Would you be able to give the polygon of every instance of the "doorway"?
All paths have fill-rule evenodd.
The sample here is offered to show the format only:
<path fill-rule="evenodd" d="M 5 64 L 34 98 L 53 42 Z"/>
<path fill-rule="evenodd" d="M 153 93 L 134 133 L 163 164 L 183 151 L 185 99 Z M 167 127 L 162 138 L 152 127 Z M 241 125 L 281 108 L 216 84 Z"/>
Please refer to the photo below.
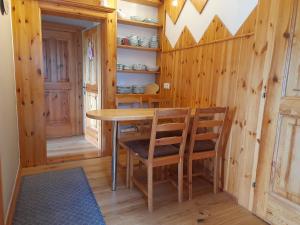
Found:
<path fill-rule="evenodd" d="M 101 153 L 101 126 L 100 122 L 90 120 L 85 116 L 87 111 L 101 108 L 101 35 L 101 24 L 97 22 L 62 17 L 49 15 L 42 15 L 43 56 L 45 93 L 46 130 L 47 144 L 47 162 L 54 162 L 99 157 Z"/>

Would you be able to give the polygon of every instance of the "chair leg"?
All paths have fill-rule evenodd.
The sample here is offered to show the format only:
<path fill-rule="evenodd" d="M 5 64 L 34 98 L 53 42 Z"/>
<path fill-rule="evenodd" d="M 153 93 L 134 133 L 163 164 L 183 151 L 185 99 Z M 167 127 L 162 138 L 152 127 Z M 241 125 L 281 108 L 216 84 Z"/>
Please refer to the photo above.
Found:
<path fill-rule="evenodd" d="M 129 153 L 130 157 L 129 172 L 129 185 L 130 191 L 133 187 L 133 176 L 134 160 L 134 153 L 130 151 Z"/>
<path fill-rule="evenodd" d="M 216 154 L 216 157 L 214 159 L 214 182 L 213 180 L 214 184 L 214 193 L 216 194 L 218 192 L 219 188 L 219 181 L 218 176 L 219 172 L 218 161 L 218 157 Z"/>
<path fill-rule="evenodd" d="M 131 177 L 130 172 L 130 166 L 131 156 L 131 152 L 130 150 L 126 150 L 127 163 L 126 164 L 126 187 L 129 188 L 130 178 Z"/>
<path fill-rule="evenodd" d="M 147 191 L 148 195 L 148 208 L 149 212 L 153 212 L 153 167 L 148 165 L 147 172 L 148 181 L 147 185 L 148 185 Z"/>
<path fill-rule="evenodd" d="M 188 162 L 188 180 L 189 196 L 189 200 L 192 200 L 192 189 L 193 185 L 192 187 L 193 172 L 192 167 L 193 169 L 193 160 L 189 159 Z"/>
<path fill-rule="evenodd" d="M 183 160 L 181 159 L 178 165 L 178 202 L 182 202 L 183 200 Z"/>

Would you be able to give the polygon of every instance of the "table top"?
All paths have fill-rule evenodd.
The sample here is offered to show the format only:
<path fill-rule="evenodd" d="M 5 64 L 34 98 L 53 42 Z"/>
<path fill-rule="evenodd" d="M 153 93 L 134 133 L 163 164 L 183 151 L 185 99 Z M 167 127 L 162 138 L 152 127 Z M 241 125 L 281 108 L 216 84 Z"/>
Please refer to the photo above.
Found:
<path fill-rule="evenodd" d="M 124 121 L 145 120 L 150 120 L 153 118 L 154 114 L 154 108 L 131 108 L 129 109 L 105 109 L 90 111 L 86 113 L 87 117 L 93 119 L 107 121 Z M 192 110 L 192 115 L 194 114 L 194 110 Z"/>
<path fill-rule="evenodd" d="M 149 120 L 153 118 L 154 114 L 154 108 L 133 109 L 129 109 L 105 109 L 90 111 L 86 113 L 87 117 L 92 119 L 108 121 L 126 121 L 131 120 L 129 121 L 138 120 Z"/>

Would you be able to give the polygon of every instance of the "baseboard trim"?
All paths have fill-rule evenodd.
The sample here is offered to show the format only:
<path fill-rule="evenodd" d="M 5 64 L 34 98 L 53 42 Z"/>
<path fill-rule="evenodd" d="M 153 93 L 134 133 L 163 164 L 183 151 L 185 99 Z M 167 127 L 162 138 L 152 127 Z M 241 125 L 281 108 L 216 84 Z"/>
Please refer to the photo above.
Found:
<path fill-rule="evenodd" d="M 8 214 L 6 220 L 6 225 L 12 225 L 13 220 L 16 207 L 17 199 L 20 191 L 21 181 L 21 165 L 20 165 L 18 170 L 15 183 L 11 200 L 8 211 Z"/>

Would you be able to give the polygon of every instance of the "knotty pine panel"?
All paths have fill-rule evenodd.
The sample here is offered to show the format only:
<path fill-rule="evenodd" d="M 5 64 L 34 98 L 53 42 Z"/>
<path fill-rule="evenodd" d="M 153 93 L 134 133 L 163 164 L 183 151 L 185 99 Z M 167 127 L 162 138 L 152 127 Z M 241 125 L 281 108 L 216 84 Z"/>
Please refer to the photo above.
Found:
<path fill-rule="evenodd" d="M 41 23 L 40 11 L 38 1 L 32 1 L 12 0 L 12 10 L 13 26 L 14 40 L 16 75 L 17 103 L 18 112 L 19 134 L 20 149 L 21 163 L 23 167 L 44 164 L 46 161 L 46 147 L 44 97 L 44 78 L 42 74 L 43 66 Z"/>
<path fill-rule="evenodd" d="M 248 207 L 251 184 L 252 163 L 249 159 L 253 158 L 254 146 L 256 142 L 256 133 L 259 101 L 262 89 L 262 75 L 265 53 L 264 31 L 258 28 L 263 27 L 265 30 L 268 14 L 263 16 L 263 12 L 256 8 L 251 14 L 234 38 L 216 15 L 204 35 L 197 44 L 189 31 L 186 27 L 173 50 L 165 36 L 162 37 L 162 45 L 163 51 L 161 65 L 161 97 L 173 99 L 173 106 L 180 107 L 188 106 L 193 107 L 224 106 L 237 107 L 237 110 L 227 148 L 225 156 L 225 190 L 237 198 L 242 205 Z M 171 83 L 171 90 L 164 90 L 162 84 L 166 82 Z M 210 160 L 203 163 L 206 168 L 213 168 Z M 261 23 L 258 27 L 256 22 L 259 19 Z"/>

